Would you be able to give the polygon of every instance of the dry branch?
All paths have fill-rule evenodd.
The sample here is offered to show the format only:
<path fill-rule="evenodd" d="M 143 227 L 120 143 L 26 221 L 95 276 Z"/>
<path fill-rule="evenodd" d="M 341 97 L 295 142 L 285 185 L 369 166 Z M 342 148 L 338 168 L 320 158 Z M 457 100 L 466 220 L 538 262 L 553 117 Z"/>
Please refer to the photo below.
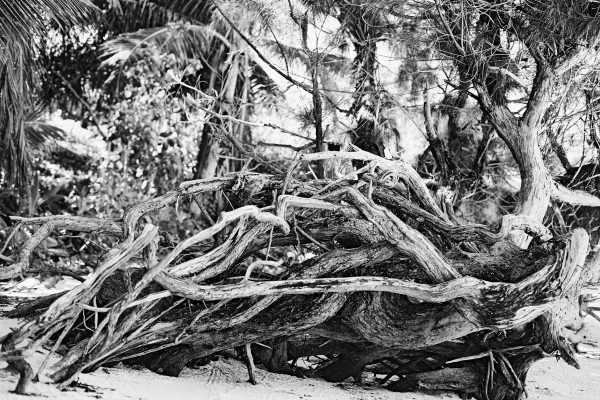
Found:
<path fill-rule="evenodd" d="M 575 230 L 569 238 L 554 239 L 543 225 L 526 215 L 506 215 L 498 227 L 453 224 L 411 166 L 360 152 L 328 152 L 302 157 L 306 160 L 342 157 L 372 162 L 372 168 L 360 172 L 357 181 L 295 180 L 291 173 L 282 178 L 253 173 L 184 183 L 178 189 L 134 207 L 125 215 L 123 224 L 61 217 L 21 222 L 42 223 L 46 228 L 27 243 L 20 262 L 26 261 L 41 239 L 56 229 L 106 232 L 123 235 L 123 242 L 109 252 L 96 272 L 8 337 L 0 357 L 17 366 L 22 374 L 21 391 L 26 391 L 29 376 L 26 359 L 45 342 L 68 343 L 72 347 L 52 373 L 52 379 L 66 386 L 81 374 L 106 363 L 121 361 L 140 363 L 160 373 L 177 375 L 189 361 L 229 348 L 275 339 L 287 347 L 250 356 L 279 372 L 293 371 L 286 361 L 298 347 L 293 339 L 306 331 L 321 342 L 304 350 L 313 355 L 339 354 L 315 373 L 333 381 L 356 375 L 368 363 L 394 358 L 397 374 L 411 374 L 405 365 L 419 366 L 411 382 L 423 385 L 430 371 L 442 370 L 451 359 L 470 376 L 480 376 L 482 357 L 475 357 L 492 345 L 497 349 L 530 346 L 531 361 L 543 352 L 562 351 L 567 359 L 570 353 L 554 327 L 564 324 L 583 281 L 597 275 L 598 263 L 583 269 L 589 239 L 583 230 Z M 184 239 L 174 248 L 161 248 L 157 227 L 147 222 L 140 232 L 138 221 L 149 212 L 173 205 L 178 198 L 223 189 L 240 202 L 236 209 L 223 213 L 213 225 Z M 528 367 L 509 354 L 498 363 L 503 372 L 487 379 L 521 391 L 524 375 L 515 380 L 510 369 L 525 371 Z M 505 244 L 509 234 L 520 229 L 539 239 L 528 250 L 520 250 Z M 314 257 L 300 261 L 264 258 L 290 250 L 314 253 Z M 92 313 L 97 322 L 85 337 L 73 335 L 73 329 Z M 249 279 L 254 270 L 275 265 L 283 271 L 257 281 Z M 398 180 L 405 182 L 415 196 L 410 201 L 398 187 Z M 213 242 L 213 247 L 200 254 L 195 253 L 198 244 Z M 482 334 L 489 330 L 510 332 L 503 338 Z M 436 366 L 423 367 L 423 359 L 436 359 Z M 143 266 L 126 262 L 133 257 L 142 257 Z M 456 246 L 465 243 L 470 252 L 457 252 Z M 467 382 L 463 390 L 479 391 Z M 124 285 L 125 276 L 132 284 Z"/>
<path fill-rule="evenodd" d="M 23 224 L 33 225 L 42 224 L 42 225 L 27 242 L 21 249 L 18 262 L 11 265 L 11 266 L 0 269 L 0 280 L 10 279 L 20 275 L 28 268 L 31 255 L 35 248 L 41 244 L 53 231 L 62 229 L 83 232 L 88 232 L 107 233 L 115 235 L 122 235 L 123 231 L 120 225 L 109 220 L 70 216 L 64 216 L 28 218 L 14 217 L 10 218 Z"/>

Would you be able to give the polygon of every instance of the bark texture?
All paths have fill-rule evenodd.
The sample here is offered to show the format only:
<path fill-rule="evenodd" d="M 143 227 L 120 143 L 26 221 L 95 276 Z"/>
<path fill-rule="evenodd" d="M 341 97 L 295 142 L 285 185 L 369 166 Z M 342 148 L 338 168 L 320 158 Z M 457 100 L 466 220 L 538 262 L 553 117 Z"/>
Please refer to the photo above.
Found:
<path fill-rule="evenodd" d="M 186 182 L 174 191 L 131 208 L 120 224 L 74 217 L 58 217 L 20 222 L 44 224 L 20 256 L 18 273 L 27 273 L 27 261 L 34 247 L 55 229 L 107 232 L 121 237 L 121 243 L 107 254 L 104 263 L 79 286 L 57 298 L 39 302 L 21 312 L 34 311 L 38 314 L 8 337 L 0 355 L 22 373 L 18 390 L 24 392 L 32 374 L 26 359 L 43 344 L 50 341 L 54 352 L 62 343 L 71 348 L 50 374 L 59 385 L 69 385 L 82 373 L 119 361 L 142 364 L 158 373 L 175 376 L 186 366 L 206 362 L 213 353 L 240 347 L 251 376 L 256 362 L 273 372 L 320 376 L 332 382 L 354 377 L 358 382 L 365 367 L 385 372 L 392 390 L 448 389 L 487 399 L 516 399 L 524 393 L 526 372 L 533 361 L 555 351 L 573 364 L 572 347 L 563 331 L 580 328 L 580 291 L 585 282 L 598 274 L 600 263 L 587 263 L 588 234 L 579 228 L 566 237 L 556 238 L 528 212 L 504 217 L 498 227 L 456 224 L 410 165 L 359 151 L 318 153 L 305 156 L 301 163 L 337 157 L 358 160 L 369 165 L 355 180 L 297 180 L 291 170 L 284 176 L 247 174 Z M 157 227 L 148 218 L 152 211 L 217 190 L 224 190 L 238 207 L 223 213 L 213 225 L 182 240 L 173 248 L 162 244 Z M 320 357 L 313 371 L 297 369 L 293 361 L 300 357 Z M 516 246 L 509 240 L 516 230 L 534 239 L 526 249 Z M 91 317 L 98 322 L 83 334 L 75 328 Z M 127 262 L 141 256 L 144 264 Z M 199 243 L 209 250 L 197 252 Z"/>

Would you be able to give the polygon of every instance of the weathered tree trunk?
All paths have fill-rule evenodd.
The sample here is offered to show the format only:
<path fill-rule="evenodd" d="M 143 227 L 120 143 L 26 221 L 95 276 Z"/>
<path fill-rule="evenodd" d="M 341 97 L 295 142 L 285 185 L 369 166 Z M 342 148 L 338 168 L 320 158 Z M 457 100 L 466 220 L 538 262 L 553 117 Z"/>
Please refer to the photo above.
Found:
<path fill-rule="evenodd" d="M 538 133 L 538 129 L 527 126 L 520 126 L 518 130 L 512 134 L 514 143 L 511 147 L 521 173 L 521 188 L 517 205 L 514 211 L 517 214 L 530 216 L 534 220 L 540 222 L 542 221 L 550 204 L 551 195 L 554 187 L 552 178 L 548 172 L 543 160 L 539 145 Z M 514 242 L 518 245 L 524 247 L 529 243 L 528 237 L 524 234 L 519 234 L 514 237 Z"/>
<path fill-rule="evenodd" d="M 42 314 L 9 336 L 13 344 L 29 340 L 26 346 L 17 350 L 6 347 L 0 357 L 19 362 L 23 389 L 30 378 L 26 357 L 52 338 L 56 349 L 62 341 L 71 347 L 51 377 L 62 385 L 69 385 L 81 373 L 120 361 L 140 363 L 159 373 L 177 376 L 186 365 L 220 351 L 255 343 L 249 355 L 275 373 L 299 373 L 289 362 L 299 356 L 320 356 L 328 359 L 312 373 L 333 382 L 353 377 L 359 382 L 362 369 L 376 364 L 403 378 L 391 385 L 394 390 L 448 388 L 484 398 L 517 399 L 524 391 L 523 383 L 530 364 L 545 353 L 558 351 L 571 362 L 571 350 L 559 330 L 579 325 L 579 287 L 600 269 L 600 262 L 583 267 L 589 246 L 586 232 L 577 228 L 569 237 L 552 240 L 549 230 L 528 215 L 506 215 L 497 229 L 479 225 L 462 225 L 451 222 L 411 166 L 360 151 L 315 153 L 303 156 L 302 163 L 336 157 L 370 162 L 372 172 L 361 174 L 356 182 L 333 185 L 328 180 L 298 181 L 291 174 L 281 177 L 251 174 L 186 182 L 180 188 L 132 208 L 120 223 L 73 217 L 20 219 L 22 223 L 44 223 L 19 261 L 24 268 L 35 246 L 55 229 L 94 231 L 94 227 L 124 238 L 105 258 L 105 262 L 82 284 L 55 300 Z M 147 221 L 141 231 L 137 226 L 142 217 L 157 209 L 176 204 L 177 200 L 221 189 L 244 205 L 223 214 L 215 224 L 185 239 L 173 249 L 160 240 L 157 227 Z M 290 245 L 316 255 L 301 262 L 271 261 L 266 256 L 266 251 L 285 251 Z M 90 313 L 98 313 L 98 328 L 84 336 L 71 329 Z M 511 232 L 522 230 L 536 239 L 526 250 L 507 244 Z M 280 266 L 284 272 L 253 281 L 257 268 Z M 217 235 L 221 237 L 210 251 L 198 255 L 194 246 Z M 134 256 L 142 256 L 144 265 L 126 263 Z M 458 251 L 459 245 L 469 243 L 470 252 Z M 125 269 L 132 284 L 122 284 Z M 246 356 L 251 371 L 254 363 Z M 408 187 L 412 198 L 405 197 Z M 311 342 L 302 342 L 307 334 Z"/>
<path fill-rule="evenodd" d="M 239 55 L 227 62 L 229 54 L 224 44 L 217 39 L 212 45 L 215 49 L 208 72 L 204 77 L 207 83 L 207 88 L 201 88 L 211 96 L 216 93 L 214 103 L 208 113 L 210 115 L 204 123 L 193 177 L 195 179 L 211 178 L 216 175 L 219 159 L 219 138 L 223 136 L 219 129 L 226 131 L 234 131 L 227 128 L 226 116 L 237 114 L 237 103 L 244 90 L 243 85 L 238 84 L 240 74 L 248 74 L 248 70 L 240 67 L 241 60 Z M 247 111 L 244 115 L 247 117 Z"/>
<path fill-rule="evenodd" d="M 218 163 L 219 143 L 213 132 L 214 126 L 220 124 L 221 122 L 218 118 L 213 117 L 204 125 L 198 151 L 194 173 L 194 179 L 210 178 L 215 176 L 216 174 Z"/>

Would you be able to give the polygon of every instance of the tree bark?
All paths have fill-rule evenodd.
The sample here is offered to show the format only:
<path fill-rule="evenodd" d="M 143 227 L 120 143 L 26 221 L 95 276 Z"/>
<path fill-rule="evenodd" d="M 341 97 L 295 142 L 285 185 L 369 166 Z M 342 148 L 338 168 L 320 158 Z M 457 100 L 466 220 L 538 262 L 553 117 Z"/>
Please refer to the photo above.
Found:
<path fill-rule="evenodd" d="M 201 179 L 210 178 L 216 176 L 218 163 L 219 143 L 215 137 L 213 131 L 215 125 L 217 126 L 221 123 L 219 118 L 213 117 L 204 125 L 198 151 L 193 179 Z"/>
<path fill-rule="evenodd" d="M 530 217 L 521 215 L 504 216 L 500 228 L 451 224 L 412 167 L 358 151 L 309 154 L 306 161 L 331 157 L 357 159 L 370 162 L 377 174 L 366 174 L 350 186 L 333 187 L 328 180 L 303 181 L 252 174 L 187 182 L 175 190 L 131 208 L 117 227 L 124 241 L 107 255 L 104 263 L 82 284 L 55 300 L 42 314 L 10 335 L 13 341 L 30 341 L 17 355 L 10 348 L 0 353 L 1 358 L 26 362 L 28 356 L 56 334 L 71 347 L 52 378 L 63 386 L 72 383 L 80 373 L 120 361 L 140 363 L 162 374 L 177 376 L 187 364 L 215 353 L 251 343 L 257 358 L 271 371 L 297 373 L 287 362 L 298 354 L 323 355 L 330 360 L 313 373 L 335 382 L 352 376 L 358 381 L 365 366 L 393 362 L 395 373 L 408 377 L 396 389 L 433 387 L 435 378 L 448 387 L 483 397 L 483 393 L 510 393 L 503 398 L 518 398 L 531 355 L 558 350 L 571 362 L 569 346 L 559 333 L 562 327 L 579 327 L 578 294 L 583 281 L 598 273 L 582 269 L 588 249 L 588 234 L 577 228 L 570 236 L 550 241 L 550 231 Z M 175 248 L 160 242 L 157 227 L 147 222 L 142 231 L 137 226 L 144 216 L 183 198 L 222 189 L 235 198 L 246 198 L 237 209 L 223 213 L 213 225 L 182 240 Z M 283 252 L 290 244 L 316 255 L 300 262 L 288 262 L 283 272 L 255 282 L 253 269 L 274 263 L 262 252 L 276 248 Z M 70 230 L 107 229 L 101 220 L 56 217 L 45 222 L 45 235 L 68 224 Z M 503 245 L 514 230 L 521 230 L 537 238 L 526 250 Z M 84 317 L 82 313 L 98 313 L 98 326 L 82 335 L 71 329 Z M 196 254 L 197 245 L 217 236 L 223 237 L 205 254 Z M 477 376 L 478 387 L 468 379 L 454 379 L 442 371 L 450 366 L 461 376 Z M 400 178 L 411 189 L 411 198 L 404 197 L 396 187 Z M 458 252 L 456 244 L 475 243 L 473 252 Z M 307 333 L 316 345 L 305 346 L 297 338 Z M 139 254 L 142 265 L 128 266 L 127 261 Z M 25 385 L 30 378 L 26 368 L 20 370 Z M 124 276 L 131 276 L 131 284 L 121 283 Z M 135 267 L 134 274 L 121 271 Z M 489 359 L 495 369 L 486 368 Z"/>

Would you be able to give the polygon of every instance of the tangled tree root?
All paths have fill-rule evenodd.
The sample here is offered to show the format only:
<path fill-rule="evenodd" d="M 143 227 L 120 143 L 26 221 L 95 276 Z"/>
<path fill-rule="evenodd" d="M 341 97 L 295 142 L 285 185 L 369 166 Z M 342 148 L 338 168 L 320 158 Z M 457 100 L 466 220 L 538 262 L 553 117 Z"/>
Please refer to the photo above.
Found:
<path fill-rule="evenodd" d="M 176 376 L 187 365 L 222 350 L 242 347 L 251 371 L 255 360 L 274 372 L 298 373 L 289 361 L 308 356 L 321 356 L 324 361 L 312 371 L 302 371 L 334 382 L 358 376 L 366 366 L 398 379 L 388 385 L 391 390 L 448 389 L 486 399 L 518 399 L 524 392 L 526 375 L 531 363 L 552 352 L 575 364 L 570 344 L 562 337 L 562 328 L 579 328 L 579 295 L 582 285 L 598 272 L 600 262 L 585 263 L 589 236 L 579 228 L 566 237 L 553 239 L 546 227 L 521 215 L 506 215 L 496 231 L 486 226 L 457 224 L 409 165 L 360 152 L 306 155 L 308 160 L 338 157 L 358 159 L 368 163 L 354 179 L 300 181 L 293 178 L 293 169 L 281 177 L 247 173 L 221 178 L 187 182 L 178 189 L 131 208 L 121 223 L 67 216 L 18 220 L 25 224 L 43 224 L 22 250 L 19 261 L 1 272 L 4 279 L 26 273 L 32 250 L 55 229 L 114 234 L 121 238 L 120 245 L 108 252 L 102 265 L 80 285 L 60 297 L 4 340 L 1 356 L 22 373 L 17 392 L 25 393 L 32 374 L 26 359 L 44 343 L 52 341 L 52 354 L 62 343 L 70 347 L 51 375 L 55 382 L 68 386 L 80 373 L 120 361 L 140 363 L 159 373 Z M 141 217 L 184 198 L 224 190 L 234 207 L 207 228 L 170 247 L 152 223 L 139 224 Z M 526 251 L 511 244 L 507 236 L 517 229 L 536 238 Z M 285 252 L 294 248 L 299 258 L 286 258 Z M 44 373 L 45 362 L 36 374 Z"/>

